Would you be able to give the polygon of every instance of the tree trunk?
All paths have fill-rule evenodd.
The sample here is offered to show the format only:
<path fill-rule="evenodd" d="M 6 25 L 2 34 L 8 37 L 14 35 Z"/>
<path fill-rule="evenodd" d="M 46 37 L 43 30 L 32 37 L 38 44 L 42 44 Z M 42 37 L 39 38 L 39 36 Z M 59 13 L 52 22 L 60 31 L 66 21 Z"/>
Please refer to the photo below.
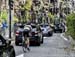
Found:
<path fill-rule="evenodd" d="M 1 10 L 2 0 L 0 0 L 0 13 L 1 15 Z"/>

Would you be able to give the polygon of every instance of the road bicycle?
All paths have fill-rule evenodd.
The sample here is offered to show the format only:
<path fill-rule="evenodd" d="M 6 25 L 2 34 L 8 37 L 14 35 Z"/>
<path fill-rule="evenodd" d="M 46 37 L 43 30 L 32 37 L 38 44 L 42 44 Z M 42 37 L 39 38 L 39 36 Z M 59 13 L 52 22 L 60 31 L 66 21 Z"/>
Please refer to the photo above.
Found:
<path fill-rule="evenodd" d="M 22 43 L 23 51 L 26 52 L 26 50 L 30 51 L 30 50 L 27 43 L 28 39 L 27 41 L 27 35 L 24 36 L 23 32 L 22 35 Z"/>

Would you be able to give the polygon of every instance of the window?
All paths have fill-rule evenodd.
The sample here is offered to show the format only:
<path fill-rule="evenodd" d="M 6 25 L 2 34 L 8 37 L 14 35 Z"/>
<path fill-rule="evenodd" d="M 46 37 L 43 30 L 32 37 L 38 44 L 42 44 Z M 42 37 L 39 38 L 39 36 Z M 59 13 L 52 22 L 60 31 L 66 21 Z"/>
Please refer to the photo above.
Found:
<path fill-rule="evenodd" d="M 51 3 L 57 2 L 57 0 L 50 0 Z"/>

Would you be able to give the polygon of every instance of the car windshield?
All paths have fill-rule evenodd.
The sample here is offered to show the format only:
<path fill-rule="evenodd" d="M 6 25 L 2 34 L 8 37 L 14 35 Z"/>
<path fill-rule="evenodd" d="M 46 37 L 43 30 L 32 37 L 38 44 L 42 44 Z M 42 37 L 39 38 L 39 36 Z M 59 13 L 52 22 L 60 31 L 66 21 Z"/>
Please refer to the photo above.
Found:
<path fill-rule="evenodd" d="M 20 28 L 24 28 L 24 26 L 22 25 L 20 26 L 18 27 Z"/>
<path fill-rule="evenodd" d="M 43 25 L 39 25 L 42 27 L 43 27 Z"/>
<path fill-rule="evenodd" d="M 45 27 L 49 26 L 45 24 L 44 27 Z"/>
<path fill-rule="evenodd" d="M 42 27 L 46 27 L 50 25 L 47 24 L 46 24 L 39 25 Z"/>

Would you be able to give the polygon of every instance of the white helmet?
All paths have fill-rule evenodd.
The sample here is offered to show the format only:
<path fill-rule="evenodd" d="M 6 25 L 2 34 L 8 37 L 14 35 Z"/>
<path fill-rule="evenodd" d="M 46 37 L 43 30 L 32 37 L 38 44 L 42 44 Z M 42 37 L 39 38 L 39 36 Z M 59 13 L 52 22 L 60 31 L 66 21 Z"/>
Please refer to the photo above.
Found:
<path fill-rule="evenodd" d="M 24 30 L 30 30 L 30 26 L 26 25 L 25 24 Z"/>

